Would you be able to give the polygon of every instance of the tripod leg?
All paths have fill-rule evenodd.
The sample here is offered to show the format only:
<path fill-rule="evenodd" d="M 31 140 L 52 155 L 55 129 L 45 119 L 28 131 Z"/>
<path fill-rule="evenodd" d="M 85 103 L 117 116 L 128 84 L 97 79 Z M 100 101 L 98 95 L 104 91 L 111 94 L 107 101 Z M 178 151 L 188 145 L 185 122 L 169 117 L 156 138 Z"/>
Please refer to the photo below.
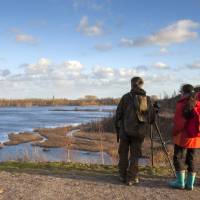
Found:
<path fill-rule="evenodd" d="M 150 133 L 151 147 L 151 163 L 153 168 L 154 166 L 154 161 L 153 148 L 154 147 L 153 144 L 153 127 L 154 126 L 150 125 Z"/>
<path fill-rule="evenodd" d="M 163 150 L 166 155 L 168 161 L 170 165 L 172 171 L 175 177 L 176 177 L 176 173 L 174 169 L 173 165 L 168 153 L 165 143 L 163 140 L 160 130 L 156 122 L 154 124 L 159 137 L 163 148 Z"/>

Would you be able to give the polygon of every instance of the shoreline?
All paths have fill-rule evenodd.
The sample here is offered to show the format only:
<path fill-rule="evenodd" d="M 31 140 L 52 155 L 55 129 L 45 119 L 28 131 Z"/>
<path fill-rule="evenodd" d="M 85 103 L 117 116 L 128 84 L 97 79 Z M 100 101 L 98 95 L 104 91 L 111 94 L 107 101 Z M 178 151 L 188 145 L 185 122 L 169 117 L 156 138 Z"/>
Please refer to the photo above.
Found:
<path fill-rule="evenodd" d="M 68 126 L 77 126 L 82 124 L 87 123 L 93 120 L 92 118 L 94 115 L 97 121 L 99 117 L 100 118 L 104 118 L 104 116 L 110 116 L 116 108 L 112 106 L 97 106 L 92 106 L 55 106 L 34 106 L 33 108 L 21 107 L 15 108 L 17 107 L 3 107 L 5 108 L 0 107 L 0 109 L 3 113 L 8 111 L 8 113 L 13 112 L 13 122 L 10 119 L 7 123 L 3 115 L 0 116 L 5 124 L 1 127 L 0 142 L 1 143 L 9 142 L 8 134 L 12 133 L 17 134 L 24 132 L 33 132 L 37 128 L 54 128 Z M 19 117 L 22 118 L 26 115 L 30 115 L 28 117 L 32 118 L 30 122 L 27 122 L 25 117 L 25 124 L 20 122 L 19 126 L 13 123 L 17 123 L 18 115 L 17 117 L 18 108 L 21 114 L 22 113 Z M 42 111 L 42 116 L 44 123 L 40 123 L 40 117 L 37 117 L 37 112 L 38 114 Z M 58 116 L 60 113 L 60 120 L 52 119 L 51 121 L 51 117 Z M 81 120 L 82 116 L 86 116 L 86 119 L 82 119 Z M 88 114 L 91 119 L 87 120 Z M 74 120 L 69 119 L 71 115 Z M 5 118 L 10 117 L 6 114 Z M 65 121 L 64 117 L 68 118 Z M 49 121 L 48 119 L 49 116 Z"/>
<path fill-rule="evenodd" d="M 18 135 L 23 133 L 34 134 L 35 134 L 35 130 L 40 129 L 53 129 L 66 127 L 71 126 L 69 127 L 74 127 L 82 125 L 82 123 L 63 123 L 59 125 L 54 125 L 37 128 L 30 128 L 24 129 L 20 131 L 14 131 L 6 133 L 3 134 L 7 134 L 7 139 L 5 140 L 0 140 L 0 146 L 5 143 L 10 142 L 9 135 Z"/>
<path fill-rule="evenodd" d="M 86 132 L 81 130 L 80 127 L 85 125 L 83 124 L 79 125 L 73 126 L 72 125 L 68 126 L 62 126 L 51 128 L 36 128 L 29 132 L 25 132 L 11 133 L 8 135 L 9 141 L 3 143 L 4 147 L 9 146 L 17 145 L 27 143 L 31 144 L 33 146 L 37 146 L 43 148 L 64 148 L 70 150 L 76 150 L 94 152 L 99 152 L 103 151 L 109 153 L 110 149 L 116 147 L 112 145 L 115 143 L 115 135 L 112 133 L 103 133 L 101 136 L 100 133 L 94 132 Z M 102 147 L 101 145 L 102 142 Z"/>
<path fill-rule="evenodd" d="M 100 160 L 101 163 L 104 163 L 104 157 L 109 157 L 112 163 L 116 163 L 118 159 L 118 144 L 116 140 L 116 136 L 115 131 L 113 124 L 113 116 L 102 118 L 101 119 L 84 123 L 68 124 L 61 124 L 58 126 L 53 126 L 42 128 L 34 128 L 30 131 L 26 132 L 18 132 L 14 134 L 10 134 L 9 141 L 3 143 L 5 144 L 4 148 L 9 147 L 7 151 L 9 151 L 10 148 L 15 155 L 15 150 L 12 149 L 20 150 L 22 155 L 27 150 L 23 147 L 28 147 L 29 154 L 30 154 L 37 149 L 39 156 L 42 155 L 47 156 L 47 161 L 50 157 L 50 159 L 65 159 L 78 154 L 78 158 L 82 161 L 82 157 L 89 161 L 93 159 Z M 154 146 L 156 163 L 163 163 L 163 154 L 159 142 L 155 140 Z M 150 146 L 149 134 L 147 132 L 146 135 L 147 136 L 143 145 L 143 158 L 146 157 L 150 158 L 151 153 Z M 164 113 L 160 118 L 161 121 L 159 123 L 162 129 L 171 121 L 171 115 L 167 115 Z M 170 156 L 172 151 L 171 145 L 167 145 L 170 149 Z M 6 158 L 6 149 L 2 155 Z M 167 126 L 169 130 L 170 130 L 170 126 Z M 166 132 L 170 132 L 165 128 Z"/>
<path fill-rule="evenodd" d="M 106 153 L 115 164 L 118 159 L 118 144 L 116 140 L 116 135 L 112 133 L 92 132 L 86 132 L 81 130 L 79 126 L 66 126 L 68 127 L 45 128 L 35 129 L 31 132 L 27 133 L 19 133 L 13 136 L 13 133 L 11 140 L 5 144 L 3 148 L 21 145 L 30 145 L 31 148 L 38 147 L 43 151 L 48 152 L 54 151 L 54 149 L 58 149 L 62 148 L 65 151 L 66 155 L 71 152 L 76 152 L 77 151 L 86 155 L 87 153 L 90 157 L 93 153 L 97 153 L 99 157 L 100 157 Z M 141 158 L 145 159 L 149 159 L 150 153 L 150 142 L 147 136 L 143 145 L 143 150 L 144 156 L 143 154 Z M 155 155 L 156 161 L 161 163 L 163 159 L 163 155 L 160 154 L 160 144 L 155 142 L 154 146 L 155 150 Z M 169 145 L 170 151 L 171 154 L 171 145 Z M 28 134 L 30 137 L 26 138 Z M 24 140 L 24 134 L 26 137 Z"/>
<path fill-rule="evenodd" d="M 11 137 L 9 142 L 5 143 L 5 146 L 0 150 L 2 161 L 15 160 L 22 160 L 29 161 L 35 160 L 43 162 L 44 161 L 69 161 L 85 163 L 91 163 L 104 164 L 106 165 L 111 164 L 116 164 L 118 158 L 117 149 L 116 135 L 112 133 L 83 132 L 83 128 L 88 127 L 89 124 L 79 124 L 75 126 L 68 126 L 52 128 L 40 128 L 34 129 L 30 132 L 25 134 L 20 132 Z M 36 134 L 40 136 L 37 139 L 33 140 Z M 26 137 L 26 141 L 23 137 L 24 134 Z M 141 163 L 144 164 L 143 160 Z"/>

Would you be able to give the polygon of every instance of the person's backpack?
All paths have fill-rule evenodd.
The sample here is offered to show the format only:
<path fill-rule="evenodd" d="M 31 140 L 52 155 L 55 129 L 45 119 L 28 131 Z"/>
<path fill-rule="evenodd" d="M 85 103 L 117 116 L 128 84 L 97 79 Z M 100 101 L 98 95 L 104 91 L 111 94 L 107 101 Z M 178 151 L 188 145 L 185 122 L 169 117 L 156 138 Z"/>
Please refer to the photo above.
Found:
<path fill-rule="evenodd" d="M 188 97 L 186 104 L 183 110 L 183 115 L 186 119 L 190 119 L 194 117 L 194 113 L 193 110 L 195 107 L 197 103 L 197 94 L 193 93 L 194 94 L 190 94 L 192 95 Z"/>
<path fill-rule="evenodd" d="M 148 121 L 148 100 L 147 96 L 135 95 L 131 95 L 133 94 L 129 93 L 131 100 L 131 102 L 127 107 L 124 120 L 124 129 L 127 134 L 133 136 L 135 136 L 139 134 L 139 129 L 144 123 Z"/>
<path fill-rule="evenodd" d="M 132 98 L 134 102 L 134 107 L 136 110 L 137 116 L 139 121 L 142 122 L 146 122 L 147 118 L 146 120 L 146 115 L 145 115 L 148 110 L 148 106 L 147 97 L 145 96 L 136 95 L 133 97 Z"/>

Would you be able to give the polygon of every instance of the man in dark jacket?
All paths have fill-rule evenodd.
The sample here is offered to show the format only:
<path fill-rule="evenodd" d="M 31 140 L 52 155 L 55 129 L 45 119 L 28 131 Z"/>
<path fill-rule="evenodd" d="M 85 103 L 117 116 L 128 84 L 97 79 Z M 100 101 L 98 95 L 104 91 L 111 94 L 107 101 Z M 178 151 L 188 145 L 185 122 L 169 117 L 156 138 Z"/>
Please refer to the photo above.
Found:
<path fill-rule="evenodd" d="M 142 144 L 144 140 L 145 135 L 147 131 L 147 127 L 146 125 L 149 121 L 149 116 L 151 105 L 150 98 L 146 96 L 146 92 L 142 88 L 144 83 L 141 77 L 134 77 L 131 81 L 131 91 L 123 96 L 117 108 L 116 113 L 115 124 L 117 132 L 120 141 L 118 150 L 119 156 L 119 162 L 118 166 L 119 168 L 120 180 L 129 185 L 135 184 L 139 182 L 137 175 L 138 175 L 138 161 L 142 154 Z"/>

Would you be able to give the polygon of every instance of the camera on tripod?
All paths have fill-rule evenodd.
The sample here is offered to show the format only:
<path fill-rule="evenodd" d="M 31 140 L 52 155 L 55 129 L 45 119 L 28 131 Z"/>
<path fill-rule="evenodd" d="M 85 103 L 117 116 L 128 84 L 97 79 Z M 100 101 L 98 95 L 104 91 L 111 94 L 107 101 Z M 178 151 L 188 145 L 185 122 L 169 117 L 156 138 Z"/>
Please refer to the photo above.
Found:
<path fill-rule="evenodd" d="M 156 114 L 158 114 L 158 112 L 159 112 L 161 108 L 161 104 L 157 101 L 156 100 L 153 104 L 153 107 Z"/>
<path fill-rule="evenodd" d="M 157 135 L 161 143 L 163 151 L 164 152 L 169 163 L 171 169 L 175 177 L 176 175 L 176 174 L 171 160 L 169 154 L 164 140 L 163 139 L 162 134 L 158 125 L 157 120 L 159 116 L 158 115 L 159 112 L 161 108 L 161 103 L 160 105 L 159 101 L 154 98 L 153 100 L 152 98 L 152 104 L 154 116 L 154 120 L 150 124 L 150 132 L 151 148 L 151 155 L 152 167 L 154 167 L 154 142 L 154 130 Z"/>

